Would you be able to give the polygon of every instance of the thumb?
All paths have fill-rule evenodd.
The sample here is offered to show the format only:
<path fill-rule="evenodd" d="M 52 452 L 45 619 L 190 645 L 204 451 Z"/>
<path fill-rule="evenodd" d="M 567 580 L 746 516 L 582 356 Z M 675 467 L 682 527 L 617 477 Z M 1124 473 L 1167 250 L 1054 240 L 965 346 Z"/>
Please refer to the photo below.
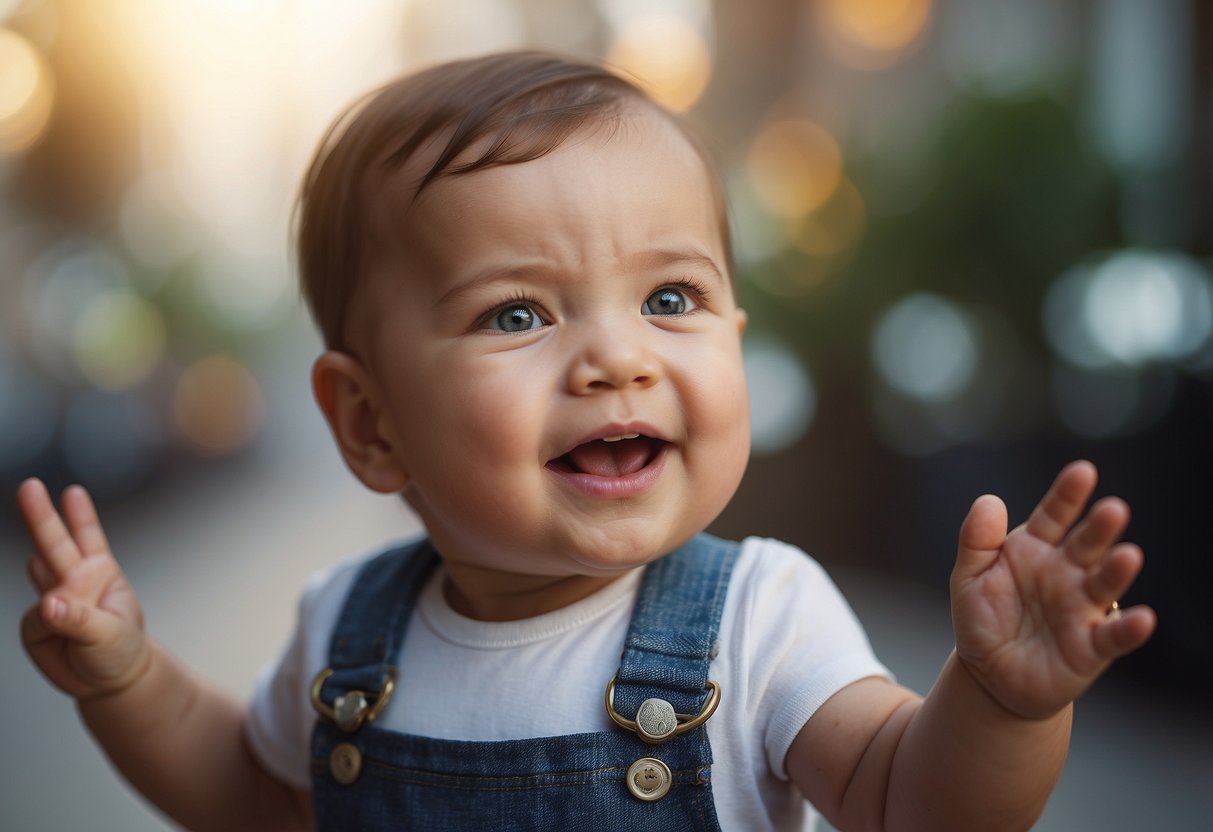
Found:
<path fill-rule="evenodd" d="M 41 621 L 50 632 L 86 646 L 101 644 L 114 637 L 119 623 L 114 616 L 97 607 L 63 595 L 49 593 L 43 597 L 39 610 Z"/>
<path fill-rule="evenodd" d="M 994 495 L 988 494 L 980 497 L 974 502 L 960 528 L 957 558 L 952 577 L 953 588 L 983 573 L 997 558 L 1007 535 L 1007 509 L 1002 500 Z"/>

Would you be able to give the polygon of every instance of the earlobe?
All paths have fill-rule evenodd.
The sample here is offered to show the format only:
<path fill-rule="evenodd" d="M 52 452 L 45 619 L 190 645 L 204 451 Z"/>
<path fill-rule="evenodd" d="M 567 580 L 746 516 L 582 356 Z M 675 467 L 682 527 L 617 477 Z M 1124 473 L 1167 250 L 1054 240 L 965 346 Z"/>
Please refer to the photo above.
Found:
<path fill-rule="evenodd" d="M 313 395 L 324 415 L 340 451 L 348 467 L 368 488 L 381 493 L 398 493 L 408 485 L 408 474 L 398 455 L 398 440 L 383 429 L 382 400 L 374 380 L 356 357 L 338 351 L 327 351 L 315 361 L 312 372 Z"/>

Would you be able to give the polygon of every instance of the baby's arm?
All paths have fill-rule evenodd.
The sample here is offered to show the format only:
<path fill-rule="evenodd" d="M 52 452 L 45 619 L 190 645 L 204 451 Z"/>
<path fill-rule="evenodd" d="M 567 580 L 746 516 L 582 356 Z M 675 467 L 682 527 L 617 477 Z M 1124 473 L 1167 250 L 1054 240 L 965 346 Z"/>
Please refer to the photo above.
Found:
<path fill-rule="evenodd" d="M 53 684 L 76 699 L 83 720 L 119 771 L 154 804 L 189 829 L 310 829 L 310 797 L 276 781 L 254 760 L 242 736 L 243 709 L 238 702 L 197 677 L 144 632 L 140 604 L 112 554 L 88 493 L 81 487 L 71 487 L 63 494 L 64 525 L 41 481 L 28 480 L 18 490 L 18 503 L 37 551 L 29 564 L 29 575 L 42 598 L 22 619 L 22 640 L 32 660 Z"/>
<path fill-rule="evenodd" d="M 1071 703 L 1116 659 L 1147 641 L 1155 626 L 1154 612 L 1143 606 L 1108 616 L 1108 606 L 1126 590 L 1142 566 L 1142 553 L 1135 545 L 1115 543 L 1128 522 L 1128 507 L 1114 497 L 1099 501 L 1080 522 L 1083 509 L 1095 486 L 1095 469 L 1088 463 L 1075 463 L 1064 469 L 1026 523 L 1007 534 L 1005 506 L 993 496 L 978 498 L 962 526 L 958 556 L 952 579 L 952 609 L 957 646 L 927 698 L 881 680 L 866 679 L 841 690 L 814 714 L 788 751 L 787 770 L 802 792 L 841 829 L 1015 830 L 1029 828 L 1039 815 L 1061 771 L 1069 742 Z"/>

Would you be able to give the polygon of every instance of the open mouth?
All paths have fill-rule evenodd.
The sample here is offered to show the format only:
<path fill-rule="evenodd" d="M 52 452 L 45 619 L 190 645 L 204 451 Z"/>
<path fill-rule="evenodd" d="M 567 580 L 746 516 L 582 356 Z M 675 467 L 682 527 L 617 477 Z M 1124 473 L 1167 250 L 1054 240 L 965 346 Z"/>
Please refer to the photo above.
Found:
<path fill-rule="evenodd" d="M 667 443 L 662 440 L 638 434 L 629 434 L 621 436 L 594 440 L 580 444 L 561 456 L 549 461 L 546 466 L 561 473 L 585 474 L 598 477 L 615 478 L 628 476 L 644 469 L 656 460 Z"/>

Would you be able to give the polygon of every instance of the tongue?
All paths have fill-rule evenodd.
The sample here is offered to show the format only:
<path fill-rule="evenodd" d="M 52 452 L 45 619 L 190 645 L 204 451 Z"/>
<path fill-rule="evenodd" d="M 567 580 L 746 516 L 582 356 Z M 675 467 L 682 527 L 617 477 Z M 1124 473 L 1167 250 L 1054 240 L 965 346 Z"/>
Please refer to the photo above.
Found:
<path fill-rule="evenodd" d="M 600 440 L 583 444 L 570 451 L 568 456 L 579 471 L 596 476 L 611 477 L 623 476 L 638 471 L 648 463 L 650 455 L 649 442 L 639 439 L 607 443 Z"/>

